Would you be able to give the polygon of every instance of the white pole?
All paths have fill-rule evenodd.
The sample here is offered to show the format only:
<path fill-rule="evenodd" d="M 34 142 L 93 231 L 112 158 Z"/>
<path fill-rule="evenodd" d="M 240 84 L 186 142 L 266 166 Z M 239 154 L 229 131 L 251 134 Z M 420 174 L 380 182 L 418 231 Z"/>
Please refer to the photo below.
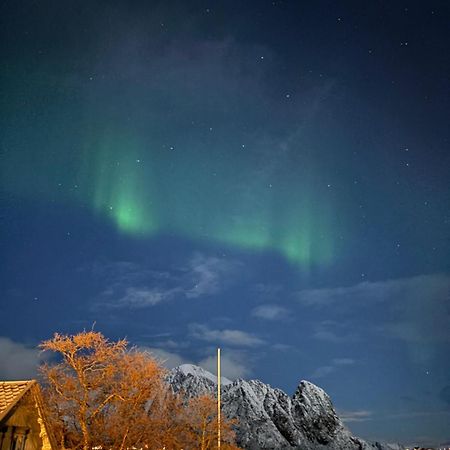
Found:
<path fill-rule="evenodd" d="M 218 435 L 217 448 L 220 450 L 221 444 L 221 377 L 220 356 L 220 348 L 218 348 L 217 351 L 217 378 L 218 382 L 217 384 L 218 388 L 217 395 L 217 407 L 218 427 Z"/>

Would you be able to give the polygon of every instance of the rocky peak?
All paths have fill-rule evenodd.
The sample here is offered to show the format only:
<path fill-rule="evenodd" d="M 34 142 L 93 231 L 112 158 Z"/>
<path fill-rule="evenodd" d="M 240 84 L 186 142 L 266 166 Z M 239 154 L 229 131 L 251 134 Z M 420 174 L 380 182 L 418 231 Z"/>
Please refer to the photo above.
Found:
<path fill-rule="evenodd" d="M 337 415 L 330 398 L 321 388 L 307 381 L 301 381 L 292 399 L 293 410 L 296 421 L 303 429 L 304 433 L 309 439 L 322 444 L 327 444 L 335 439 L 339 434 L 350 438 L 350 434 Z"/>
<path fill-rule="evenodd" d="M 307 450 L 386 450 L 392 448 L 381 443 L 371 444 L 353 436 L 339 418 L 328 395 L 319 387 L 307 381 L 301 381 L 294 395 L 290 397 L 284 392 L 258 380 L 237 380 L 233 382 L 222 377 L 222 409 L 225 416 L 239 420 L 235 428 L 238 446 L 250 450 L 288 449 Z M 183 365 L 171 370 L 167 379 L 175 392 L 184 392 L 186 396 L 193 397 L 206 393 L 216 394 L 217 377 L 202 368 L 191 365 Z"/>

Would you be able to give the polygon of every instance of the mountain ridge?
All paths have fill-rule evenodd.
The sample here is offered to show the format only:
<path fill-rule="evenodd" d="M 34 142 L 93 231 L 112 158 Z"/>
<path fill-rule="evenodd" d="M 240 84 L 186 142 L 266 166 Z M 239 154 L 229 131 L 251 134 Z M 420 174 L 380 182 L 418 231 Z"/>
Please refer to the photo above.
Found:
<path fill-rule="evenodd" d="M 258 380 L 250 380 L 238 379 L 234 381 L 221 377 L 221 389 L 222 411 L 225 416 L 238 419 L 238 423 L 235 427 L 237 445 L 244 449 L 251 450 L 288 450 L 403 450 L 402 445 L 377 442 L 368 442 L 352 435 L 336 412 L 329 396 L 323 389 L 306 380 L 301 380 L 294 394 L 290 396 L 280 389 L 274 388 Z M 182 392 L 190 398 L 207 393 L 215 395 L 217 388 L 217 377 L 204 369 L 193 365 L 182 365 L 171 370 L 166 378 L 174 392 Z"/>

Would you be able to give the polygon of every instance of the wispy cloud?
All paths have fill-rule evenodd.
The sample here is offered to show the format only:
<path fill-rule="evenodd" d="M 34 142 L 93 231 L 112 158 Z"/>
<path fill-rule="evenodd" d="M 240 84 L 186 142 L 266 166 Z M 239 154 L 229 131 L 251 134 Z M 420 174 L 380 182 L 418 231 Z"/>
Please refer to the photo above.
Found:
<path fill-rule="evenodd" d="M 269 304 L 261 305 L 255 308 L 251 312 L 252 316 L 262 319 L 269 320 L 278 320 L 285 319 L 288 315 L 288 310 L 285 308 L 277 305 Z"/>
<path fill-rule="evenodd" d="M 339 344 L 349 342 L 353 342 L 359 340 L 359 338 L 355 331 L 349 327 L 347 323 L 343 322 L 339 322 L 332 320 L 326 320 L 320 322 L 314 326 L 314 330 L 312 336 L 314 339 L 331 343 Z"/>
<path fill-rule="evenodd" d="M 370 420 L 379 422 L 386 421 L 408 419 L 427 417 L 449 416 L 450 411 L 407 411 L 389 414 L 390 413 L 376 413 L 373 411 L 364 410 L 346 411 L 341 411 L 337 411 L 339 416 L 344 422 L 361 422 Z"/>
<path fill-rule="evenodd" d="M 198 253 L 191 258 L 185 266 L 176 267 L 169 271 L 162 271 L 152 270 L 133 263 L 123 262 L 100 264 L 93 264 L 90 268 L 91 272 L 95 278 L 100 280 L 106 286 L 100 294 L 96 306 L 115 308 L 141 308 L 152 307 L 164 302 L 183 298 L 190 299 L 217 295 L 234 282 L 240 262 L 233 260 L 207 256 Z"/>
<path fill-rule="evenodd" d="M 175 350 L 185 349 L 185 348 L 189 347 L 189 342 L 182 340 L 184 341 L 177 341 L 173 339 L 167 339 L 165 340 L 160 340 L 155 342 L 154 345 L 159 348 L 161 348 Z"/>
<path fill-rule="evenodd" d="M 365 332 L 398 339 L 407 342 L 411 358 L 418 363 L 427 363 L 436 350 L 436 343 L 450 343 L 450 312 L 448 308 L 450 301 L 450 274 L 431 274 L 391 280 L 359 283 L 353 286 L 304 290 L 296 293 L 297 300 L 302 306 L 329 311 L 338 311 L 341 321 L 324 321 L 315 328 L 314 338 L 338 343 L 357 338 L 362 329 L 361 321 L 365 321 Z M 379 320 L 375 321 L 364 318 L 373 317 L 372 313 L 366 314 L 369 310 L 378 315 Z"/>
<path fill-rule="evenodd" d="M 431 275 L 420 275 L 415 277 L 373 282 L 368 281 L 362 282 L 352 286 L 302 290 L 296 293 L 297 300 L 303 305 L 308 306 L 323 307 L 335 303 L 370 302 L 391 302 L 400 299 L 406 302 L 413 302 L 417 299 L 427 299 L 448 300 L 450 295 L 450 275 L 444 274 L 433 274 Z"/>
<path fill-rule="evenodd" d="M 190 336 L 196 339 L 228 345 L 234 346 L 251 347 L 258 346 L 264 343 L 263 340 L 252 334 L 244 331 L 232 329 L 212 329 L 205 325 L 201 324 L 192 324 L 189 326 Z"/>
<path fill-rule="evenodd" d="M 353 422 L 361 422 L 365 421 L 372 420 L 373 411 L 363 410 L 357 410 L 355 411 L 338 411 L 338 415 L 341 419 L 343 421 L 348 423 Z"/>
<path fill-rule="evenodd" d="M 183 364 L 190 363 L 190 361 L 186 359 L 177 353 L 168 351 L 161 348 L 151 347 L 139 347 L 139 350 L 147 351 L 149 353 L 161 363 L 165 367 L 168 369 L 171 369 L 178 366 Z"/>
<path fill-rule="evenodd" d="M 146 351 L 159 361 L 163 366 L 169 369 L 185 364 L 195 364 L 214 374 L 217 369 L 217 359 L 215 355 L 211 355 L 199 360 L 186 358 L 178 353 L 172 351 L 168 351 L 163 348 L 157 347 L 153 347 L 139 346 L 139 350 Z M 249 360 L 242 352 L 236 351 L 231 354 L 224 353 L 221 357 L 221 368 L 223 376 L 231 380 L 247 377 L 251 372 Z"/>
<path fill-rule="evenodd" d="M 38 365 L 43 361 L 43 355 L 35 348 L 31 348 L 21 343 L 16 342 L 6 337 L 0 337 L 0 379 L 7 380 L 14 380 L 21 379 L 32 378 L 36 377 Z"/>
<path fill-rule="evenodd" d="M 245 378 L 252 372 L 248 364 L 248 359 L 246 360 L 241 354 L 237 354 L 229 355 L 225 354 L 221 356 L 221 370 L 224 376 L 232 380 L 239 378 Z M 198 365 L 211 372 L 216 374 L 217 361 L 215 356 L 210 356 L 200 361 L 199 361 Z"/>
<path fill-rule="evenodd" d="M 329 364 L 319 367 L 309 376 L 314 379 L 323 378 L 347 366 L 351 366 L 355 364 L 355 360 L 351 358 L 336 358 L 331 360 Z"/>
<path fill-rule="evenodd" d="M 140 308 L 149 306 L 153 306 L 164 301 L 170 300 L 178 295 L 180 291 L 178 288 L 166 289 L 166 290 L 155 288 L 151 289 L 131 287 L 127 287 L 124 294 L 121 298 L 119 298 L 115 304 L 116 307 L 123 307 Z"/>
<path fill-rule="evenodd" d="M 338 287 L 315 289 L 310 289 L 299 291 L 296 295 L 298 301 L 304 306 L 323 307 L 336 303 L 347 303 L 357 301 L 383 301 L 388 297 L 399 292 L 399 284 L 403 284 L 403 280 L 395 280 L 393 281 L 369 282 L 362 282 L 353 286 L 343 287 Z"/>
<path fill-rule="evenodd" d="M 328 365 L 324 365 L 326 366 L 321 366 L 316 369 L 315 370 L 310 376 L 311 379 L 323 378 L 329 375 L 335 371 L 335 367 Z"/>
<path fill-rule="evenodd" d="M 351 358 L 336 358 L 332 360 L 333 364 L 337 366 L 346 366 L 355 364 L 355 360 Z"/>
<path fill-rule="evenodd" d="M 229 282 L 233 275 L 235 275 L 240 263 L 233 260 L 229 260 L 225 258 L 209 257 L 200 254 L 196 254 L 189 263 L 188 269 L 186 272 L 187 280 L 194 285 L 185 292 L 186 298 L 196 298 L 207 295 L 212 295 L 220 292 L 225 285 Z"/>

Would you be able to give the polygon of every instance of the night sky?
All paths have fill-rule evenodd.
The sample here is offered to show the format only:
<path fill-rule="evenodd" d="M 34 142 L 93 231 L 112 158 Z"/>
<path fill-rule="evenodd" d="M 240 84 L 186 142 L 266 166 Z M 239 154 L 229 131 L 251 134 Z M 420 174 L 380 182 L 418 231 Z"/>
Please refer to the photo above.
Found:
<path fill-rule="evenodd" d="M 213 371 L 216 346 L 222 347 L 224 374 L 229 377 L 258 378 L 291 394 L 302 378 L 324 387 L 352 431 L 363 438 L 433 445 L 450 440 L 450 57 L 450 4 L 446 1 L 147 1 L 3 0 L 0 6 L 1 89 L 0 180 L 1 221 L 0 238 L 0 379 L 32 377 L 40 357 L 34 347 L 55 332 L 73 333 L 93 327 L 112 339 L 123 337 L 165 359 L 169 367 L 188 361 Z"/>

